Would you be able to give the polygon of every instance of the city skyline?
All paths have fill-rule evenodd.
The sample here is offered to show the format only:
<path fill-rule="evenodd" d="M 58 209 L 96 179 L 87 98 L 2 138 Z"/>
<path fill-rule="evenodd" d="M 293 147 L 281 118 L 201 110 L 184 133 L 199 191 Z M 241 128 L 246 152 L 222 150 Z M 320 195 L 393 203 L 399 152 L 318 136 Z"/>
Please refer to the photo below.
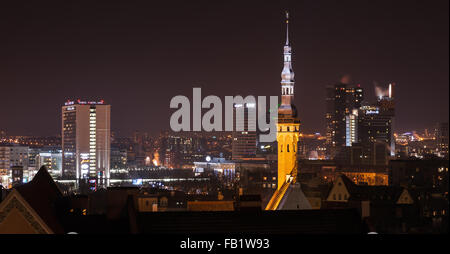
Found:
<path fill-rule="evenodd" d="M 25 4 L 18 15 L 8 6 L 9 14 L 21 22 L 11 24 L 14 34 L 1 50 L 10 62 L 5 72 L 15 83 L 4 86 L 3 119 L 0 129 L 0 234 L 123 234 L 186 235 L 186 241 L 170 237 L 171 247 L 182 249 L 278 249 L 273 237 L 283 237 L 283 246 L 298 248 L 288 237 L 300 234 L 444 234 L 448 232 L 449 126 L 442 104 L 448 104 L 447 94 L 441 94 L 449 85 L 435 80 L 448 79 L 448 69 L 442 70 L 445 51 L 433 41 L 418 38 L 425 35 L 443 36 L 449 32 L 427 29 L 441 18 L 428 16 L 437 5 L 417 2 L 407 6 L 376 2 L 330 3 L 324 9 L 321 0 L 290 5 L 215 3 L 180 4 L 167 9 L 164 3 L 153 5 L 149 14 L 143 4 L 106 4 L 60 3 L 48 5 Z M 14 131 L 34 130 L 48 135 L 13 136 L 8 127 L 24 120 L 26 124 L 14 127 Z M 265 50 L 272 47 L 279 30 L 271 22 L 281 24 L 282 43 L 277 43 L 278 59 Z M 96 80 L 100 83 L 57 84 L 59 80 Z M 271 80 L 272 70 L 266 60 L 277 64 L 277 82 Z M 222 240 L 198 240 L 203 236 L 226 234 Z M 274 11 L 287 6 L 278 22 L 274 22 Z M 56 102 L 60 111 L 55 116 L 47 112 Z M 420 128 L 420 124 L 431 129 L 403 132 L 402 128 Z M 385 80 L 372 80 L 374 90 L 370 89 L 368 77 L 381 77 Z M 40 86 L 16 83 L 35 80 Z M 430 73 L 435 73 L 427 82 L 418 83 Z M 50 133 L 59 124 L 59 136 Z M 417 22 L 425 20 L 427 25 L 418 28 Z M 141 34 L 152 26 L 150 35 Z M 421 97 L 416 99 L 414 93 L 421 90 Z M 184 85 L 198 79 L 196 85 Z M 166 246 L 157 240 L 155 246 Z M 354 22 L 363 16 L 366 21 Z"/>
<path fill-rule="evenodd" d="M 302 123 L 302 132 L 325 132 L 325 87 L 337 83 L 343 74 L 352 74 L 355 85 L 360 83 L 367 93 L 365 97 L 374 100 L 374 83 L 383 86 L 396 82 L 396 131 L 430 128 L 437 122 L 448 122 L 448 1 L 439 1 L 427 4 L 414 1 L 390 3 L 383 1 L 368 5 L 348 2 L 341 4 L 305 1 L 297 4 L 261 4 L 256 10 L 250 2 L 213 5 L 197 3 L 173 10 L 166 5 L 148 6 L 136 4 L 122 5 L 113 4 L 106 6 L 95 5 L 88 8 L 82 4 L 52 7 L 44 5 L 35 6 L 10 3 L 2 17 L 11 26 L 2 28 L 7 39 L 3 42 L 0 81 L 7 96 L 1 103 L 0 112 L 4 117 L 2 128 L 12 135 L 54 135 L 60 132 L 58 111 L 62 103 L 68 99 L 104 100 L 112 106 L 111 130 L 121 136 L 129 135 L 134 129 L 154 133 L 169 128 L 169 100 L 179 94 L 191 96 L 192 87 L 202 87 L 204 94 L 227 95 L 278 95 L 280 52 L 284 30 L 279 21 L 287 7 L 291 10 L 293 46 L 295 50 L 293 61 L 296 74 L 298 95 L 295 100 Z M 131 107 L 136 114 L 128 113 Z M 51 8 L 59 8 L 57 13 Z"/>

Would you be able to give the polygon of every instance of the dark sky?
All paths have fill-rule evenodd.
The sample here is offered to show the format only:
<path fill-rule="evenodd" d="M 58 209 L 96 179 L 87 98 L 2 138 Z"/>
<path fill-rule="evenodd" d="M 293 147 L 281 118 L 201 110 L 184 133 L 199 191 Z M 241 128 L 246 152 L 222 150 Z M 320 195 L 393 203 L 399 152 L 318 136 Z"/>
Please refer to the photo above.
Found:
<path fill-rule="evenodd" d="M 439 121 L 448 121 L 449 109 L 449 0 L 415 1 L 411 0 L 341 1 L 308 0 L 291 2 L 267 1 L 152 1 L 112 3 L 112 1 L 7 1 L 0 7 L 0 128 L 13 135 L 55 135 L 61 132 L 60 106 L 68 99 L 103 99 L 112 105 L 112 129 L 120 135 L 127 135 L 136 129 L 155 133 L 169 126 L 169 102 L 172 97 L 179 94 L 191 96 L 193 87 L 201 86 L 203 95 L 278 95 L 280 91 L 280 74 L 282 67 L 282 48 L 284 41 L 284 10 L 288 8 L 291 13 L 291 38 L 294 54 L 294 70 L 296 74 L 296 103 L 305 132 L 324 131 L 325 86 L 335 83 L 342 74 L 351 74 L 355 83 L 359 83 L 367 90 L 366 97 L 374 97 L 374 82 L 384 85 L 396 81 L 396 128 L 400 131 L 426 128 Z"/>

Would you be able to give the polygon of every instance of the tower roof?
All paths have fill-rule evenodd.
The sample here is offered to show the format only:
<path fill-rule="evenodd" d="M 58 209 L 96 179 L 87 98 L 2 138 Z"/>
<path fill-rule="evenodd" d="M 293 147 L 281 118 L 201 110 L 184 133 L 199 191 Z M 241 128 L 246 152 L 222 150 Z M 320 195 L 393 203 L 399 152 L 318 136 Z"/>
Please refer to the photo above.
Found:
<path fill-rule="evenodd" d="M 286 11 L 286 44 L 284 45 L 288 46 L 289 44 L 289 13 L 290 12 Z"/>
<path fill-rule="evenodd" d="M 298 183 L 294 183 L 290 185 L 282 199 L 277 209 L 278 210 L 303 210 L 312 209 L 310 204 L 302 190 L 300 184 Z"/>
<path fill-rule="evenodd" d="M 281 74 L 281 104 L 278 110 L 278 114 L 279 118 L 297 118 L 297 111 L 295 107 L 293 102 L 294 96 L 294 80 L 295 74 L 292 67 L 292 49 L 290 45 L 289 38 L 289 13 L 290 12 L 286 11 L 286 21 L 285 19 L 286 27 L 286 42 L 283 49 L 283 62 L 284 60 L 283 68 Z"/>

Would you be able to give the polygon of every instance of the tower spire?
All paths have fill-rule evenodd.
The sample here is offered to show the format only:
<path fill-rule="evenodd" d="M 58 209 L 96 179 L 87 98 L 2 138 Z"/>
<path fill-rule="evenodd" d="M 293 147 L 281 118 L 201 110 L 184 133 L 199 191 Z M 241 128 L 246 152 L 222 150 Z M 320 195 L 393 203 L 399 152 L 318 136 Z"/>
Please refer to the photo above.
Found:
<path fill-rule="evenodd" d="M 277 188 L 265 209 L 268 210 L 291 209 L 287 207 L 298 207 L 292 209 L 304 209 L 300 207 L 310 208 L 309 204 L 301 190 L 299 184 L 297 184 L 298 166 L 297 156 L 299 136 L 300 122 L 297 116 L 297 112 L 294 103 L 294 72 L 292 68 L 292 49 L 289 43 L 289 34 L 288 30 L 289 20 L 289 13 L 286 11 L 286 43 L 283 49 L 283 58 L 284 66 L 281 75 L 281 104 L 278 109 L 277 130 L 278 161 Z M 293 202 L 294 198 L 298 201 Z M 298 198 L 302 200 L 300 202 Z"/>
<path fill-rule="evenodd" d="M 289 44 L 289 12 L 287 11 L 285 12 L 286 16 L 286 44 L 284 45 L 288 46 Z"/>
<path fill-rule="evenodd" d="M 283 48 L 283 56 L 284 66 L 282 70 L 281 77 L 281 105 L 278 110 L 279 116 L 283 115 L 285 117 L 291 117 L 296 116 L 296 110 L 293 104 L 294 90 L 294 78 L 295 74 L 292 68 L 292 49 L 289 43 L 289 33 L 288 29 L 289 23 L 289 13 L 290 12 L 286 11 L 286 43 Z"/>

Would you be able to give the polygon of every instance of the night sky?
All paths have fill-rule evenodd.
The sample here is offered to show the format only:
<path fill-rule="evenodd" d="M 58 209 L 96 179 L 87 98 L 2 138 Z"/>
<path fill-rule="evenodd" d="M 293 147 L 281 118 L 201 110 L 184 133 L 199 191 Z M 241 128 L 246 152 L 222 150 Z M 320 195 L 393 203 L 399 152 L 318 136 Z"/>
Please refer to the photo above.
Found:
<path fill-rule="evenodd" d="M 384 85 L 396 81 L 396 131 L 403 131 L 431 127 L 438 121 L 448 121 L 449 109 L 449 0 L 417 1 L 410 0 L 344 1 L 307 0 L 266 3 L 261 1 L 152 1 L 112 3 L 112 1 L 28 1 L 9 1 L 0 5 L 0 128 L 12 135 L 58 135 L 61 129 L 60 107 L 68 98 L 94 100 L 103 99 L 112 106 L 112 130 L 119 135 L 129 135 L 134 129 L 154 133 L 169 128 L 170 98 L 179 94 L 192 97 L 192 87 L 202 87 L 202 96 L 213 94 L 222 97 L 226 95 L 279 95 L 282 64 L 282 48 L 284 41 L 284 10 L 289 9 L 291 14 L 290 36 L 294 53 L 293 66 L 296 76 L 296 102 L 304 132 L 323 132 L 325 128 L 325 86 L 335 84 L 343 74 L 351 74 L 355 84 L 359 84 L 366 89 L 366 98 L 374 99 L 374 83 Z"/>

